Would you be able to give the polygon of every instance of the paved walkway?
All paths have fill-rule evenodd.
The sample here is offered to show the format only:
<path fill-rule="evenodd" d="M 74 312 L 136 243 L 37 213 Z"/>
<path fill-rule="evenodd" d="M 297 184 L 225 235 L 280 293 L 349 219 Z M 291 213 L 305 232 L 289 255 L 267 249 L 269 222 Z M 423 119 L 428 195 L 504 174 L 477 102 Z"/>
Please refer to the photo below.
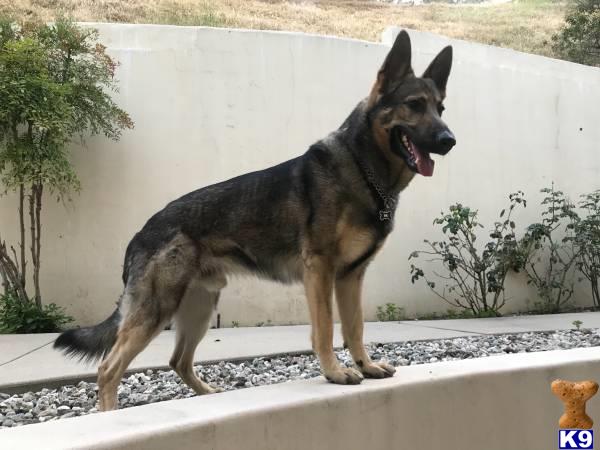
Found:
<path fill-rule="evenodd" d="M 583 322 L 583 327 L 600 329 L 600 312 L 476 319 L 388 322 L 373 322 L 365 324 L 365 342 L 393 342 L 448 338 L 484 334 L 513 333 L 573 328 L 572 321 L 579 320 Z M 0 335 L 0 392 L 14 392 L 36 389 L 41 386 L 54 386 L 66 381 L 94 378 L 97 365 L 80 363 L 65 358 L 51 347 L 57 334 L 38 334 L 34 335 Z M 285 326 L 217 329 L 210 330 L 197 349 L 195 360 L 199 362 L 256 357 L 288 352 L 310 352 L 309 325 Z M 165 330 L 133 361 L 130 370 L 137 370 L 166 366 L 173 350 L 174 332 Z M 335 343 L 338 347 L 342 345 L 339 327 L 337 325 Z"/>

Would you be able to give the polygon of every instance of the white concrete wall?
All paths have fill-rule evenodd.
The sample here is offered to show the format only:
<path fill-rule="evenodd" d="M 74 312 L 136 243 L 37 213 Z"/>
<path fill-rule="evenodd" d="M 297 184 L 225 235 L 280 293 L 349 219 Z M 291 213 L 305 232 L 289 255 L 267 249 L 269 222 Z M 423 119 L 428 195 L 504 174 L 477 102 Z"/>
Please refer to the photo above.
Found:
<path fill-rule="evenodd" d="M 548 450 L 557 448 L 558 420 L 563 412 L 563 404 L 550 390 L 550 383 L 558 378 L 576 381 L 596 378 L 600 368 L 596 348 L 499 356 L 470 360 L 401 367 L 393 378 L 381 380 L 366 380 L 359 386 L 330 385 L 323 378 L 240 390 L 213 395 L 158 403 L 111 412 L 2 430 L 0 434 L 0 448 L 26 450 L 142 450 L 187 449 L 236 450 L 349 450 L 362 449 L 377 450 L 400 449 L 423 450 Z M 597 395 L 587 403 L 587 412 L 597 424 L 600 417 L 600 400 Z M 598 440 L 598 425 L 594 429 Z"/>
<path fill-rule="evenodd" d="M 303 153 L 311 143 L 338 127 L 357 102 L 368 93 L 375 75 L 389 47 L 383 44 L 293 33 L 164 26 L 99 24 L 102 40 L 121 63 L 118 73 L 120 91 L 116 101 L 132 115 L 137 127 L 116 144 L 101 138 L 88 140 L 88 149 L 73 146 L 73 159 L 82 182 L 82 193 L 66 205 L 47 200 L 43 224 L 42 283 L 45 299 L 63 305 L 82 325 L 98 321 L 112 310 L 121 288 L 120 276 L 126 244 L 148 217 L 173 199 L 189 191 L 252 170 L 264 168 Z M 554 181 L 573 196 L 598 187 L 600 127 L 600 70 L 593 68 L 412 31 L 414 68 L 420 73 L 439 50 L 450 42 L 455 48 L 455 61 L 448 88 L 445 118 L 457 136 L 458 145 L 447 158 L 438 159 L 433 179 L 417 178 L 402 196 L 396 220 L 396 229 L 367 273 L 365 302 L 367 318 L 374 319 L 376 306 L 390 301 L 402 305 L 408 314 L 443 311 L 447 308 L 422 285 L 410 285 L 408 254 L 421 246 L 422 239 L 437 237 L 431 225 L 433 217 L 453 202 L 460 201 L 480 209 L 483 220 L 490 224 L 512 190 L 524 189 L 532 201 L 526 212 L 517 218 L 520 225 L 536 218 L 536 191 Z M 219 306 L 224 327 L 234 321 L 248 325 L 270 320 L 274 323 L 303 323 L 308 319 L 302 288 L 252 280 L 234 280 L 224 292 Z M 0 199 L 0 228 L 4 237 L 14 237 L 14 198 Z M 511 309 L 524 308 L 526 300 L 536 299 L 521 280 L 510 280 Z M 592 302 L 584 289 L 577 292 L 577 301 L 583 304 Z"/>

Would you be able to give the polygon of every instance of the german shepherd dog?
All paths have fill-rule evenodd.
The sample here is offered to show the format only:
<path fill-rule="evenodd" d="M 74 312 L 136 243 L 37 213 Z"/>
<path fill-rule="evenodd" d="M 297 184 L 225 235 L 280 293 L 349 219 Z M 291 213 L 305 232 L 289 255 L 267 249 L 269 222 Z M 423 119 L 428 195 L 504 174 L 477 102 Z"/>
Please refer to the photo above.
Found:
<path fill-rule="evenodd" d="M 170 365 L 197 394 L 208 394 L 216 391 L 196 375 L 193 366 L 194 351 L 206 332 L 221 289 L 226 286 L 228 275 L 249 274 L 285 283 L 303 281 L 308 302 L 312 326 L 312 346 L 319 358 L 322 372 L 328 381 L 339 384 L 359 384 L 365 377 L 382 378 L 394 375 L 394 367 L 384 362 L 372 362 L 363 345 L 363 317 L 361 303 L 361 288 L 366 268 L 391 232 L 398 196 L 416 174 L 429 177 L 435 168 L 430 153 L 446 155 L 455 144 L 455 138 L 441 118 L 447 82 L 452 62 L 452 49 L 449 45 L 438 54 L 420 78 L 414 75 L 411 65 L 411 46 L 408 33 L 401 31 L 378 73 L 370 95 L 359 103 L 339 129 L 314 144 L 301 156 L 267 169 L 247 174 L 194 191 L 172 202 L 152 217 L 132 239 L 126 250 L 123 274 L 124 289 L 117 308 L 104 322 L 92 327 L 69 330 L 60 335 L 54 345 L 69 354 L 91 359 L 103 359 L 98 371 L 99 409 L 107 410 L 117 409 L 117 388 L 130 362 L 172 320 L 176 328 L 176 342 Z M 342 368 L 334 354 L 332 298 L 334 290 L 342 325 L 343 339 L 355 362 L 355 368 Z"/>

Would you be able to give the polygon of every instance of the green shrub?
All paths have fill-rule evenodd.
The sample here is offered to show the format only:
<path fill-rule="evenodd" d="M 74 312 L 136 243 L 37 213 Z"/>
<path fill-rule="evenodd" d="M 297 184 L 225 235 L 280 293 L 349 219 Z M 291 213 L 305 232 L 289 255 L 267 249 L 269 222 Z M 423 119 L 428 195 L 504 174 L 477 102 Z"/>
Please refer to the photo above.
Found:
<path fill-rule="evenodd" d="M 575 234 L 574 238 L 575 248 L 577 255 L 576 266 L 580 273 L 589 281 L 591 289 L 594 306 L 600 307 L 600 189 L 591 193 L 582 195 L 579 204 L 579 208 L 586 214 L 575 224 Z"/>
<path fill-rule="evenodd" d="M 38 333 L 57 332 L 62 330 L 63 326 L 73 321 L 73 318 L 65 314 L 64 310 L 60 307 L 53 303 L 39 307 L 33 301 L 21 302 L 13 293 L 8 293 L 0 297 L 0 333 Z"/>
<path fill-rule="evenodd" d="M 393 303 L 387 303 L 382 306 L 377 306 L 376 318 L 380 321 L 400 321 L 405 319 L 405 313 L 404 308 L 400 307 Z"/>
<path fill-rule="evenodd" d="M 576 243 L 576 227 L 580 219 L 574 205 L 563 192 L 555 189 L 553 186 L 540 191 L 545 194 L 542 204 L 545 208 L 540 222 L 529 225 L 525 234 L 520 243 L 522 254 L 526 255 L 525 270 L 528 277 L 528 284 L 535 286 L 541 301 L 536 303 L 537 309 L 541 312 L 553 313 L 560 312 L 572 297 L 574 290 L 576 264 L 578 257 L 578 247 Z"/>
<path fill-rule="evenodd" d="M 600 67 L 600 0 L 576 0 L 568 10 L 565 19 L 565 24 L 559 33 L 553 36 L 554 48 L 557 53 L 566 59 L 576 62 Z"/>
<path fill-rule="evenodd" d="M 422 268 L 411 265 L 411 282 L 423 279 L 431 290 L 440 298 L 455 308 L 466 311 L 476 317 L 500 316 L 500 310 L 505 304 L 504 283 L 509 270 L 519 270 L 525 261 L 518 249 L 518 242 L 515 236 L 515 223 L 512 219 L 512 213 L 517 206 L 527 206 L 523 192 L 519 191 L 509 195 L 509 208 L 500 212 L 500 220 L 495 223 L 489 234 L 490 240 L 484 244 L 479 245 L 477 232 L 484 226 L 478 221 L 477 211 L 461 204 L 451 205 L 448 212 L 442 212 L 441 216 L 434 220 L 434 225 L 441 226 L 445 239 L 440 241 L 423 241 L 429 246 L 429 250 L 420 250 L 412 253 L 408 259 L 417 258 L 424 255 L 432 262 L 437 263 L 439 268 L 433 270 L 427 275 Z"/>

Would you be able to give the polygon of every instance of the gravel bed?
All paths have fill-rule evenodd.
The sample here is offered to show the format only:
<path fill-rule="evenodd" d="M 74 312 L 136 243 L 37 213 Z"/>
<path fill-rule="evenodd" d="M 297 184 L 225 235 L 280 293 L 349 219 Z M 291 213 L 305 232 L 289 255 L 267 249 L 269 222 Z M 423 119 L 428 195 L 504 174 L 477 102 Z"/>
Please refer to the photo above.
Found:
<path fill-rule="evenodd" d="M 500 354 L 542 351 L 600 346 L 600 329 L 583 329 L 576 330 L 497 335 L 370 345 L 369 352 L 373 360 L 384 359 L 396 366 L 403 366 L 453 360 L 477 358 Z M 80 382 L 76 385 L 71 385 L 16 395 L 0 394 L 0 428 L 4 428 L 68 418 L 96 412 L 97 387 L 95 383 Z M 259 358 L 242 362 L 221 362 L 217 364 L 196 366 L 205 381 L 224 390 L 230 390 L 316 377 L 320 375 L 319 364 L 312 354 L 298 355 L 284 355 L 268 358 Z M 123 408 L 167 400 L 187 398 L 195 395 L 172 370 L 149 370 L 125 377 L 118 390 L 119 407 Z M 349 353 L 342 349 L 336 353 L 342 364 L 348 366 L 352 365 Z"/>

